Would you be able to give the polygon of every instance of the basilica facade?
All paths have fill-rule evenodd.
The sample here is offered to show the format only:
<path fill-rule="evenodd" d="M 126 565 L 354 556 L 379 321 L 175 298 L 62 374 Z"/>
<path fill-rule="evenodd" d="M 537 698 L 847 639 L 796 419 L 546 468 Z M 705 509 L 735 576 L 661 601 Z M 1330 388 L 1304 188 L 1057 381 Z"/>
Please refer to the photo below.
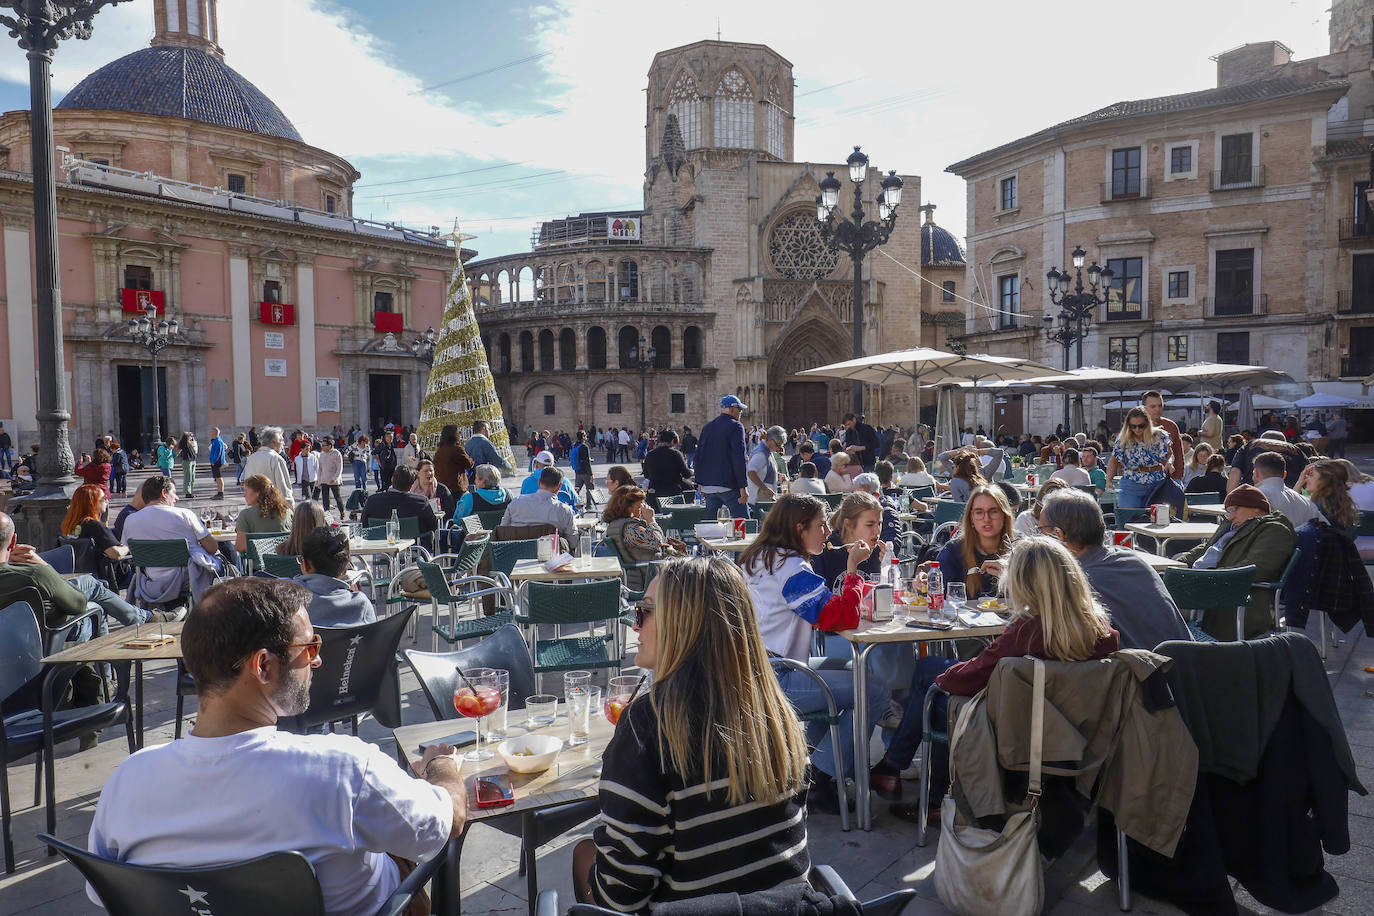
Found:
<path fill-rule="evenodd" d="M 529 252 L 473 260 L 466 266 L 471 292 L 508 421 L 521 428 L 575 429 L 578 424 L 638 427 L 642 404 L 648 425 L 698 426 L 715 415 L 720 396 L 734 393 L 752 408 L 745 421 L 799 426 L 837 417 L 850 407 L 850 386 L 798 375 L 805 369 L 851 357 L 854 266 L 848 258 L 826 246 L 815 215 L 819 183 L 830 171 L 843 181 L 840 212 L 849 211 L 853 193 L 844 164 L 798 161 L 792 146 L 795 120 L 792 64 L 765 45 L 722 41 L 703 41 L 655 54 L 648 73 L 642 210 L 579 214 L 540 225 Z M 943 346 L 945 329 L 961 330 L 964 272 L 961 247 L 922 209 L 920 177 L 904 175 L 903 203 L 889 243 L 862 263 L 864 346 L 867 354 L 923 344 Z M 909 424 L 912 410 L 910 386 L 873 389 L 866 400 L 869 421 Z M 861 190 L 865 209 L 873 220 L 882 174 L 875 159 Z M 870 151 L 896 160 L 900 150 Z"/>
<path fill-rule="evenodd" d="M 72 412 L 72 438 L 79 451 L 108 430 L 126 444 L 144 448 L 153 425 L 153 385 L 159 386 L 160 426 L 166 435 L 218 426 L 228 432 L 266 423 L 322 429 L 387 419 L 415 423 L 429 368 L 406 346 L 425 328 L 439 324 L 454 263 L 454 249 L 436 228 L 418 231 L 352 217 L 352 188 L 361 175 L 346 160 L 305 143 L 284 112 L 226 63 L 218 39 L 217 0 L 155 0 L 152 44 L 94 71 L 63 97 L 53 113 L 59 168 L 58 197 L 63 332 Z M 0 207 L 4 244 L 0 267 L 0 331 L 10 362 L 0 374 L 0 416 L 22 449 L 36 426 L 32 249 L 32 171 L 27 110 L 0 115 Z M 184 329 L 179 341 L 162 352 L 155 377 L 146 351 L 129 341 L 124 327 L 149 302 Z"/>

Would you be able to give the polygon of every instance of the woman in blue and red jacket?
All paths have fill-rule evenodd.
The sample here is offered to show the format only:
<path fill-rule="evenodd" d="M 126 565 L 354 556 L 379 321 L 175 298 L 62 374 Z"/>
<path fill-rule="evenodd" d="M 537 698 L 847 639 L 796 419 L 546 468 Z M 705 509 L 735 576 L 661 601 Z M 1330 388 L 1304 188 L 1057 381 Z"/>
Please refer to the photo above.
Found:
<path fill-rule="evenodd" d="M 839 813 L 835 776 L 853 774 L 853 721 L 854 694 L 853 673 L 829 659 L 810 656 L 812 629 L 830 632 L 857 628 L 862 590 L 857 568 L 870 554 L 873 546 L 859 539 L 849 548 L 846 574 L 837 595 L 811 566 L 810 557 L 823 551 L 829 532 L 826 503 L 816 496 L 783 494 L 764 518 L 757 540 L 741 554 L 740 564 L 748 583 L 765 646 L 773 654 L 806 663 L 818 671 L 832 693 L 840 711 L 841 759 L 845 762 L 846 774 L 834 774 L 834 757 L 826 725 L 808 722 L 808 743 L 816 748 L 812 756 L 813 782 L 807 802 L 812 811 Z M 825 710 L 826 698 L 813 679 L 800 672 L 780 671 L 779 683 L 799 714 Z M 870 732 L 887 708 L 890 697 L 888 685 L 878 677 L 868 680 L 868 727 Z"/>

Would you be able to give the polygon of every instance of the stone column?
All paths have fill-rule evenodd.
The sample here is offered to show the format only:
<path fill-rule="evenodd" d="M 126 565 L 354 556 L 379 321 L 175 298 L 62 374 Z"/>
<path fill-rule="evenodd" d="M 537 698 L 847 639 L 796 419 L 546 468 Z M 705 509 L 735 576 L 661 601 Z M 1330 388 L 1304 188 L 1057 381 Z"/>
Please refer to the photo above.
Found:
<path fill-rule="evenodd" d="M 36 435 L 37 392 L 36 381 L 33 284 L 31 266 L 30 232 L 27 224 L 18 224 L 14 216 L 7 215 L 4 232 L 5 284 L 7 307 L 8 351 L 11 398 L 16 429 L 11 432 L 17 457 L 23 453 L 21 443 Z"/>
<path fill-rule="evenodd" d="M 232 352 L 235 368 L 233 380 L 234 426 L 244 428 L 254 425 L 252 380 L 260 370 L 253 364 L 250 335 L 251 329 L 251 300 L 249 264 L 246 249 L 231 248 L 229 266 Z"/>
<path fill-rule="evenodd" d="M 316 346 L 315 323 L 314 274 L 312 266 L 298 265 L 297 270 L 297 307 L 296 311 L 299 333 L 300 381 L 301 388 L 302 424 L 309 426 L 317 423 L 316 379 Z"/>

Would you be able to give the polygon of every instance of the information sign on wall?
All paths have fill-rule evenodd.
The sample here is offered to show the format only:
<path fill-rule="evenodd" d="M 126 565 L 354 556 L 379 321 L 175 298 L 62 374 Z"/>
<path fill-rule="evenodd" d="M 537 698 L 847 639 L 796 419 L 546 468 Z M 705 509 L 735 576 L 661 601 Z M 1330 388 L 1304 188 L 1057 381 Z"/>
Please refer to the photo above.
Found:
<path fill-rule="evenodd" d="M 265 332 L 265 347 L 268 349 L 285 349 L 285 335 L 281 332 Z"/>
<path fill-rule="evenodd" d="M 283 359 L 265 359 L 265 375 L 271 377 L 287 377 L 287 361 Z"/>
<path fill-rule="evenodd" d="M 317 391 L 317 412 L 340 412 L 340 379 L 336 378 L 316 378 Z"/>

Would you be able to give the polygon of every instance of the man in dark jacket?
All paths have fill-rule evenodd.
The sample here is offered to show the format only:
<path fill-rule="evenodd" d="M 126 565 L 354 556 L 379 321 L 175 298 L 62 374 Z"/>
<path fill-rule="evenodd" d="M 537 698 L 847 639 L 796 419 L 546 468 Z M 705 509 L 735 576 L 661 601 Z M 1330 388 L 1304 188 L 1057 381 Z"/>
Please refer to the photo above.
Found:
<path fill-rule="evenodd" d="M 387 428 L 381 441 L 374 441 L 373 448 L 373 456 L 379 466 L 381 480 L 383 488 L 391 487 L 391 477 L 397 466 L 397 456 L 393 430 Z"/>
<path fill-rule="evenodd" d="M 393 510 L 397 513 L 398 519 L 417 518 L 420 535 L 420 544 L 429 550 L 433 550 L 434 532 L 439 528 L 439 523 L 430 503 L 422 494 L 408 492 L 415 481 L 415 474 L 408 467 L 400 466 L 393 469 L 390 488 L 375 493 L 368 497 L 363 510 L 364 518 L 389 520 Z"/>
<path fill-rule="evenodd" d="M 1180 555 L 1176 558 L 1195 569 L 1224 569 L 1252 565 L 1256 567 L 1254 581 L 1277 581 L 1291 557 L 1298 541 L 1292 525 L 1282 513 L 1272 512 L 1266 496 L 1254 486 L 1241 485 L 1231 491 L 1223 502 L 1227 515 L 1207 542 Z M 1252 593 L 1245 614 L 1245 638 L 1253 638 L 1275 627 L 1272 591 L 1255 589 Z M 1204 631 L 1220 640 L 1235 640 L 1235 608 L 1205 609 L 1201 625 Z"/>
<path fill-rule="evenodd" d="M 876 430 L 853 413 L 847 413 L 843 420 L 845 428 L 844 439 L 845 450 L 861 465 L 864 471 L 873 471 L 879 456 L 880 442 Z"/>
<path fill-rule="evenodd" d="M 656 446 L 646 456 L 643 462 L 644 473 L 649 483 L 650 497 L 656 508 L 659 500 L 680 495 L 692 487 L 692 473 L 683 456 L 677 449 L 678 437 L 673 429 L 664 429 L 659 432 Z"/>
<path fill-rule="evenodd" d="M 698 488 L 703 495 L 709 516 L 714 517 L 722 505 L 736 518 L 747 518 L 746 434 L 738 416 L 748 407 L 734 395 L 727 395 L 720 400 L 721 414 L 704 426 L 698 440 L 695 468 Z"/>
<path fill-rule="evenodd" d="M 695 453 L 697 448 L 698 441 L 696 436 L 692 432 L 690 427 L 684 425 L 681 446 L 683 454 L 689 469 L 693 466 Z"/>

